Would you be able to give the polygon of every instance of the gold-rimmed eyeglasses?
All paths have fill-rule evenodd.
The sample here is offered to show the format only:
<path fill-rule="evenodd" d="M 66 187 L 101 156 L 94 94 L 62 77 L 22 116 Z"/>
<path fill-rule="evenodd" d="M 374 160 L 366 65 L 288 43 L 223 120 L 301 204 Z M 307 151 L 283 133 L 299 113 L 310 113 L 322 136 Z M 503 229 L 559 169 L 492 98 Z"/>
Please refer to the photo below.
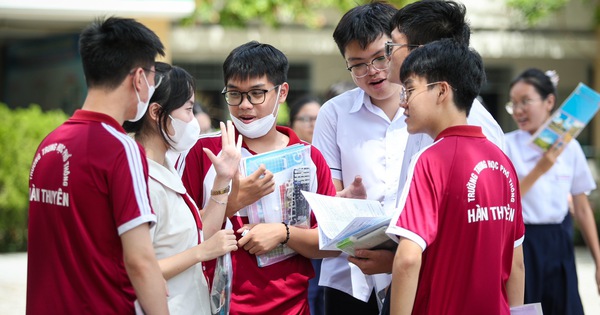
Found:
<path fill-rule="evenodd" d="M 415 87 L 407 89 L 404 85 L 401 85 L 400 90 L 400 104 L 405 105 L 403 104 L 408 104 L 409 101 L 412 94 L 418 87 Z M 423 87 L 427 87 L 445 82 L 443 81 L 438 81 L 436 82 L 429 83 L 425 85 Z M 427 90 L 423 90 L 415 95 L 415 97 L 420 94 L 426 91 Z"/>

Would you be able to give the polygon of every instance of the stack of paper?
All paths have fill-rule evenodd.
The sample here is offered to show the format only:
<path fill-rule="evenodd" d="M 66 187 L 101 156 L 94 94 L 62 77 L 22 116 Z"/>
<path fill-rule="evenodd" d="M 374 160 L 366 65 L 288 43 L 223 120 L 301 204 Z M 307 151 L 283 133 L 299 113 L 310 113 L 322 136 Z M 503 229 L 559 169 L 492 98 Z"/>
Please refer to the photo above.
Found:
<path fill-rule="evenodd" d="M 395 248 L 395 242 L 388 237 L 385 232 L 389 224 L 390 220 L 380 202 L 373 200 L 364 200 L 326 196 L 303 191 L 304 196 L 310 205 L 319 223 L 319 247 L 323 250 L 340 250 L 354 256 L 356 249 Z"/>

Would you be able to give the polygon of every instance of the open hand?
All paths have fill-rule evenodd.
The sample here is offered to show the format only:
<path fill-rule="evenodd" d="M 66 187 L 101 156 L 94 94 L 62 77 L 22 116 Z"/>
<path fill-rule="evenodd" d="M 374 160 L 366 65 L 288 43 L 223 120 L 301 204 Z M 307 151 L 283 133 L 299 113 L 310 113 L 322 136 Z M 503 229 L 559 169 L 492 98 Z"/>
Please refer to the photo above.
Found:
<path fill-rule="evenodd" d="M 235 140 L 235 130 L 231 121 L 227 121 L 227 127 L 224 122 L 220 122 L 222 146 L 221 152 L 216 156 L 207 148 L 202 148 L 207 155 L 215 169 L 217 176 L 221 176 L 227 180 L 230 180 L 237 174 L 241 157 L 242 135 L 239 134 L 237 144 Z"/>

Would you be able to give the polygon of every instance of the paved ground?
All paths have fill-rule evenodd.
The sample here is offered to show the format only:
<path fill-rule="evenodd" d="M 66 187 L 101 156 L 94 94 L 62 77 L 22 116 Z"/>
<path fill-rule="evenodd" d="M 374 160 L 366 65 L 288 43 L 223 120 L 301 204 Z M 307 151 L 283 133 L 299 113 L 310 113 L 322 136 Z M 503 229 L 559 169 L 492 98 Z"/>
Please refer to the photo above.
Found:
<path fill-rule="evenodd" d="M 25 314 L 26 278 L 26 253 L 20 253 L 18 254 L 4 254 L 0 255 L 0 315 L 18 315 Z M 600 314 L 600 297 L 597 292 L 594 277 L 594 264 L 589 252 L 584 248 L 578 248 L 576 251 L 578 272 L 579 276 L 579 286 L 584 308 L 586 314 Z"/>

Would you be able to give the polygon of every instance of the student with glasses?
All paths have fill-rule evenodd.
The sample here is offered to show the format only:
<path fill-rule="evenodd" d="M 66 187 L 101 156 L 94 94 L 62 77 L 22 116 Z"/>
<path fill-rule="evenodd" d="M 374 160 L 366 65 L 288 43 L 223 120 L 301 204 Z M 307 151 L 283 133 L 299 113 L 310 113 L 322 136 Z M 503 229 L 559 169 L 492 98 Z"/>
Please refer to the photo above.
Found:
<path fill-rule="evenodd" d="M 596 184 L 588 167 L 584 153 L 578 141 L 575 138 L 564 144 L 560 138 L 546 153 L 541 153 L 530 147 L 528 143 L 535 132 L 548 120 L 556 106 L 556 86 L 559 77 L 553 72 L 545 73 L 538 69 L 532 68 L 521 73 L 510 84 L 510 102 L 507 107 L 519 129 L 506 134 L 507 154 L 512 160 L 519 176 L 523 207 L 523 215 L 526 226 L 525 240 L 523 245 L 526 271 L 525 286 L 525 303 L 541 302 L 544 314 L 584 314 L 579 294 L 571 224 L 564 224 L 563 220 L 570 220 L 568 201 L 569 194 L 573 196 L 573 215 L 589 248 L 596 265 L 595 279 L 600 293 L 600 249 L 594 215 L 586 194 L 596 188 Z"/>
<path fill-rule="evenodd" d="M 405 143 L 408 136 L 399 103 L 399 86 L 388 79 L 388 61 L 385 55 L 385 43 L 390 40 L 387 29 L 390 20 L 397 10 L 391 5 L 380 2 L 372 2 L 352 9 L 345 13 L 334 30 L 333 36 L 350 75 L 357 87 L 328 100 L 321 109 L 317 118 L 312 144 L 321 150 L 330 168 L 333 179 L 340 196 L 367 198 L 380 201 L 390 214 L 396 204 L 396 192 Z M 379 314 L 377 293 L 385 288 L 391 279 L 386 273 L 370 277 L 371 271 L 364 273 L 354 264 L 349 262 L 347 254 L 342 253 L 339 257 L 323 259 L 320 284 L 325 287 L 325 314 Z M 356 195 L 354 188 L 359 188 L 360 194 Z"/>
<path fill-rule="evenodd" d="M 124 121 L 137 121 L 144 115 L 155 88 L 161 84 L 161 77 L 155 73 L 155 57 L 164 55 L 163 46 L 156 34 L 135 20 L 112 17 L 97 20 L 85 28 L 80 35 L 79 46 L 88 92 L 81 109 L 76 111 L 71 118 L 49 134 L 41 143 L 35 156 L 30 176 L 29 235 L 28 241 L 27 314 L 133 314 L 140 306 L 146 314 L 168 314 L 167 294 L 163 277 L 155 257 L 149 231 L 156 222 L 156 217 L 150 206 L 148 191 L 148 167 L 143 149 L 121 128 Z"/>
<path fill-rule="evenodd" d="M 509 158 L 494 144 L 485 137 L 480 126 L 467 125 L 467 118 L 473 102 L 485 80 L 483 62 L 479 54 L 453 39 L 442 39 L 414 49 L 402 64 L 400 79 L 405 89 L 401 100 L 409 134 L 424 133 L 436 141 L 413 156 L 398 208 L 386 232 L 399 242 L 394 259 L 390 294 L 391 314 L 499 314 L 510 314 L 509 307 L 523 304 L 524 275 L 522 242 L 525 234 L 519 194 L 517 174 Z"/>
<path fill-rule="evenodd" d="M 315 217 L 311 215 L 311 228 L 305 229 L 281 223 L 264 223 L 249 225 L 246 207 L 275 190 L 273 174 L 265 169 L 264 164 L 256 172 L 245 178 L 234 177 L 227 205 L 226 215 L 231 222 L 237 238 L 239 249 L 232 253 L 233 273 L 230 314 L 310 314 L 307 296 L 308 280 L 315 275 L 309 258 L 318 258 L 336 253 L 320 252 Z M 291 129 L 276 125 L 276 117 L 281 103 L 286 100 L 290 87 L 287 81 L 288 61 L 285 55 L 273 46 L 252 41 L 235 48 L 227 57 L 223 66 L 225 87 L 223 91 L 235 129 L 242 135 L 242 158 L 285 148 L 295 144 L 304 144 Z M 221 149 L 221 137 L 217 135 L 208 135 L 201 138 L 187 155 L 182 179 L 187 190 L 197 204 L 204 205 L 209 201 L 206 192 L 211 192 L 215 171 L 210 160 L 203 150 L 210 150 L 217 155 Z M 335 191 L 327 165 L 320 152 L 311 146 L 311 176 L 316 184 L 310 190 L 319 194 L 335 195 Z M 280 244 L 286 244 L 298 254 L 272 265 L 258 267 L 256 255 L 264 254 L 276 248 Z M 208 265 L 206 274 L 212 278 L 213 266 Z"/>
<path fill-rule="evenodd" d="M 403 61 L 413 49 L 429 42 L 444 38 L 453 38 L 468 46 L 470 35 L 470 29 L 465 17 L 466 11 L 464 6 L 452 1 L 427 0 L 414 2 L 400 9 L 390 18 L 379 17 L 377 18 L 387 23 L 386 33 L 389 33 L 389 40 L 385 40 L 383 50 L 389 61 L 387 72 L 388 82 L 400 84 L 400 67 Z M 366 274 L 380 274 L 390 272 L 392 267 L 393 253 L 385 250 L 360 250 L 356 252 L 356 257 L 348 257 L 349 261 L 356 265 Z M 398 172 L 394 175 L 399 177 L 397 181 L 395 196 L 400 196 L 407 177 L 407 172 L 412 156 L 420 150 L 433 142 L 432 138 L 425 134 L 411 134 L 406 141 L 397 143 L 404 148 Z M 484 134 L 501 148 L 504 148 L 504 135 L 502 129 L 482 104 L 475 100 L 467 120 L 470 124 L 482 126 Z M 389 305 L 384 305 L 383 312 L 389 311 Z M 390 206 L 395 209 L 396 204 Z"/>
<path fill-rule="evenodd" d="M 321 101 L 315 97 L 310 95 L 306 95 L 301 97 L 290 105 L 289 115 L 290 119 L 290 126 L 301 139 L 309 143 L 312 143 L 315 123 L 321 106 Z"/>

